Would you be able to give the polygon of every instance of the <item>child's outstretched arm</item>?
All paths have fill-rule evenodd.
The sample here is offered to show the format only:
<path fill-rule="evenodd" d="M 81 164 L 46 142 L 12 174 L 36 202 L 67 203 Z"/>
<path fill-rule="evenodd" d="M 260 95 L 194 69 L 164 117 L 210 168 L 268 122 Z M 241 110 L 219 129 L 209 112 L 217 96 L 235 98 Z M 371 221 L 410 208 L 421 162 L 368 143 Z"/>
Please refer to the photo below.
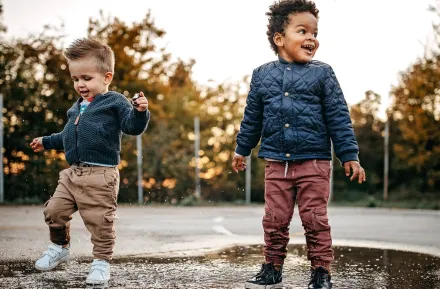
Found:
<path fill-rule="evenodd" d="M 64 150 L 64 147 L 62 138 L 63 130 L 62 132 L 51 134 L 53 135 L 47 136 L 34 138 L 30 145 L 34 152 L 38 152 L 49 149 L 54 149 L 59 151 Z"/>
<path fill-rule="evenodd" d="M 237 146 L 235 151 L 236 153 L 233 158 L 232 164 L 233 170 L 237 172 L 245 169 L 245 156 L 250 155 L 252 149 L 256 147 L 261 137 L 263 114 L 263 105 L 261 96 L 258 92 L 260 82 L 254 69 L 250 85 L 250 90 L 248 95 L 243 119 L 241 123 L 240 130 L 237 136 Z"/>
<path fill-rule="evenodd" d="M 43 141 L 43 137 L 36 137 L 38 138 L 34 138 L 30 145 L 34 152 L 36 152 L 36 153 L 44 150 Z"/>
<path fill-rule="evenodd" d="M 346 176 L 350 176 L 350 169 L 353 173 L 350 179 L 351 181 L 357 178 L 359 183 L 366 181 L 366 175 L 364 170 L 360 165 L 358 157 L 359 150 L 355 136 L 348 108 L 341 88 L 332 67 L 328 66 L 324 83 L 324 99 L 323 103 L 324 107 L 324 115 L 328 130 L 333 143 L 336 155 L 343 165 L 345 170 Z"/>
<path fill-rule="evenodd" d="M 140 92 L 139 97 L 132 104 L 124 97 L 121 101 L 117 106 L 118 112 L 118 119 L 119 117 L 122 132 L 129 135 L 138 135 L 143 133 L 146 129 L 149 121 L 150 115 L 148 108 L 148 101 L 142 92 Z"/>

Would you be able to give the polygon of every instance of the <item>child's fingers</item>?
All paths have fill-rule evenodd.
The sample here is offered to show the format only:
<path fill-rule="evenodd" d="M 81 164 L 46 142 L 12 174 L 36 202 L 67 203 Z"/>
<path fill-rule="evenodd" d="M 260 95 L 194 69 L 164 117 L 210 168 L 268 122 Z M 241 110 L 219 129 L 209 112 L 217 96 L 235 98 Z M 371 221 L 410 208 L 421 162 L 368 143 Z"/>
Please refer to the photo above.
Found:
<path fill-rule="evenodd" d="M 232 163 L 232 167 L 235 172 L 238 173 L 238 171 L 242 171 L 247 168 L 246 167 L 245 159 L 244 157 L 236 156 L 233 159 Z"/>
<path fill-rule="evenodd" d="M 364 169 L 362 168 L 360 168 L 359 176 L 358 180 L 359 184 L 360 184 L 366 181 L 366 174 Z"/>
<path fill-rule="evenodd" d="M 232 169 L 237 173 L 238 173 L 237 164 L 237 159 L 235 158 L 233 158 L 232 163 Z"/>
<path fill-rule="evenodd" d="M 142 97 L 137 99 L 134 101 L 134 105 L 139 111 L 139 108 L 143 108 L 142 109 L 141 111 L 146 110 L 148 107 L 148 100 L 144 97 Z"/>
<path fill-rule="evenodd" d="M 245 160 L 244 158 L 240 158 L 238 161 L 237 168 L 241 171 L 242 171 L 246 169 L 246 165 Z"/>
<path fill-rule="evenodd" d="M 350 181 L 352 181 L 358 177 L 359 175 L 359 168 L 356 166 L 352 166 L 353 173 L 350 179 Z"/>
<path fill-rule="evenodd" d="M 141 104 L 143 105 L 138 105 L 134 107 L 137 109 L 137 110 L 142 112 L 147 110 L 148 106 L 147 104 Z"/>
<path fill-rule="evenodd" d="M 137 98 L 139 99 L 135 100 L 135 103 L 140 104 L 138 105 L 143 104 L 148 104 L 148 100 L 144 97 L 140 97 L 142 98 Z"/>
<path fill-rule="evenodd" d="M 351 163 L 347 162 L 345 164 L 344 162 L 345 175 L 348 176 L 350 175 L 350 164 Z"/>

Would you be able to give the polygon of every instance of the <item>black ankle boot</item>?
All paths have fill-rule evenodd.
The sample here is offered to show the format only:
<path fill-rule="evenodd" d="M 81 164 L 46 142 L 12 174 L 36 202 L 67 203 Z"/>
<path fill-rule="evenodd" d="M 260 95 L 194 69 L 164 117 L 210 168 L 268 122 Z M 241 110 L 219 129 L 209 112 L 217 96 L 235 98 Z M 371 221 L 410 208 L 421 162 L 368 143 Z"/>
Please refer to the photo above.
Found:
<path fill-rule="evenodd" d="M 319 267 L 311 271 L 311 277 L 309 282 L 308 289 L 330 289 L 332 288 L 331 277 L 328 271 L 323 267 Z"/>
<path fill-rule="evenodd" d="M 254 276 L 246 282 L 245 287 L 247 289 L 274 289 L 283 287 L 282 282 L 282 265 L 280 270 L 276 270 L 272 263 L 268 263 L 266 264 L 262 264 L 260 271 Z"/>

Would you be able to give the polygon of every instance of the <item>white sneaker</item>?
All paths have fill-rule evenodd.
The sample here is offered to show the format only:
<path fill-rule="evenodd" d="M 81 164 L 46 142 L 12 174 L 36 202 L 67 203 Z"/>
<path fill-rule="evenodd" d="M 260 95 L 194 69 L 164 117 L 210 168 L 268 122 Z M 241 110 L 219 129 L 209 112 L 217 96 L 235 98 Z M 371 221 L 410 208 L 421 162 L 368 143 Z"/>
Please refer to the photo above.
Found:
<path fill-rule="evenodd" d="M 86 280 L 86 284 L 101 285 L 107 285 L 108 282 L 110 278 L 110 265 L 107 261 L 99 259 L 94 259 L 91 265 L 91 267 L 89 275 L 88 275 Z"/>
<path fill-rule="evenodd" d="M 50 270 L 54 268 L 60 263 L 64 261 L 67 261 L 70 257 L 70 245 L 65 248 L 62 247 L 62 246 L 51 243 L 48 247 L 48 248 L 35 263 L 35 268 L 39 270 L 44 271 Z"/>

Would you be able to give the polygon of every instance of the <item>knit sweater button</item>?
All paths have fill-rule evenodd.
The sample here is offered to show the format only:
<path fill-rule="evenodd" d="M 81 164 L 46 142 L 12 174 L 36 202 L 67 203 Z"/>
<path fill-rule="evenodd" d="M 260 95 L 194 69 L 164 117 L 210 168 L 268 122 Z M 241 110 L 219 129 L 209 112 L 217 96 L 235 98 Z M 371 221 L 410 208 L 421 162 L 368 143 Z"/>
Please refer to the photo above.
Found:
<path fill-rule="evenodd" d="M 290 154 L 288 153 L 287 152 L 285 156 L 288 158 L 290 157 Z"/>
<path fill-rule="evenodd" d="M 284 128 L 288 128 L 290 126 L 287 122 L 284 126 L 286 127 Z"/>
<path fill-rule="evenodd" d="M 289 94 L 290 93 L 286 92 L 285 91 L 284 96 L 289 96 Z"/>

